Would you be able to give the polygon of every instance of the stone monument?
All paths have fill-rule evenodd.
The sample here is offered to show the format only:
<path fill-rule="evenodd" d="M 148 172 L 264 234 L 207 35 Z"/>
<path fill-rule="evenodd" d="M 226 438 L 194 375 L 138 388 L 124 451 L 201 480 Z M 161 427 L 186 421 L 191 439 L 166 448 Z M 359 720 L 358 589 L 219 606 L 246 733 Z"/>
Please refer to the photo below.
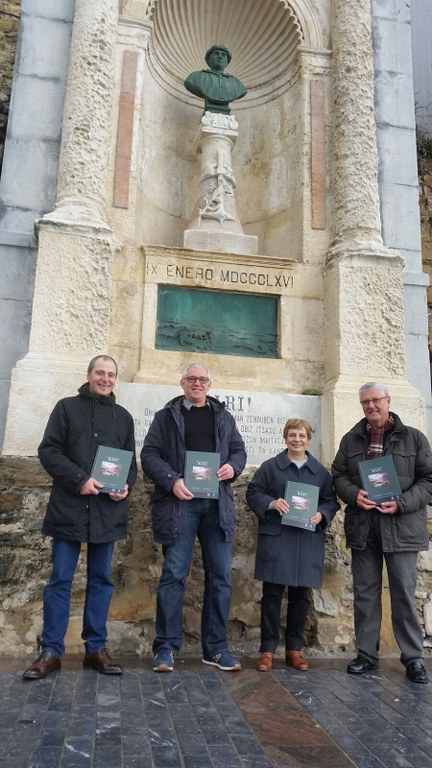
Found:
<path fill-rule="evenodd" d="M 233 253 L 256 254 L 258 249 L 258 237 L 244 234 L 237 212 L 234 193 L 236 184 L 232 167 L 231 152 L 238 134 L 238 124 L 234 116 L 230 114 L 229 103 L 246 95 L 247 89 L 236 77 L 223 72 L 231 60 L 231 54 L 225 46 L 216 44 L 208 49 L 205 56 L 209 69 L 191 73 L 184 81 L 185 88 L 197 97 L 204 99 L 205 109 L 201 122 L 200 134 L 198 142 L 201 155 L 201 169 L 198 198 L 193 219 L 184 233 L 184 244 L 185 248 Z"/>

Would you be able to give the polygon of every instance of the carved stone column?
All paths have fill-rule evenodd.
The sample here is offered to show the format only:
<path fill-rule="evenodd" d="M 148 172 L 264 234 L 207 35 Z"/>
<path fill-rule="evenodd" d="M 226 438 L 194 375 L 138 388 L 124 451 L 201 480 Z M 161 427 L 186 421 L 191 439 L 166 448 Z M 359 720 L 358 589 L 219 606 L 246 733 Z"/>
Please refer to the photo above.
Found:
<path fill-rule="evenodd" d="M 118 7 L 118 0 L 77 0 L 74 21 L 63 123 L 58 178 L 57 202 L 54 210 L 38 221 L 38 251 L 32 321 L 28 355 L 18 362 L 12 377 L 4 453 L 11 455 L 33 455 L 41 438 L 40 389 L 44 389 L 47 413 L 58 398 L 73 393 L 85 377 L 85 367 L 93 354 L 108 352 L 114 246 L 112 232 L 105 220 L 104 207 L 112 118 L 111 113 L 114 88 L 114 61 Z"/>
<path fill-rule="evenodd" d="M 67 87 L 64 110 L 56 205 L 54 211 L 42 218 L 41 225 L 46 221 L 92 226 L 97 230 L 110 230 L 104 219 L 104 197 L 107 175 L 107 152 L 111 137 L 111 118 L 114 77 L 114 57 L 119 3 L 114 0 L 76 0 Z"/>
<path fill-rule="evenodd" d="M 358 402 L 358 387 L 369 380 L 379 380 L 388 385 L 395 400 L 396 411 L 399 396 L 403 403 L 405 419 L 409 410 L 409 422 L 424 428 L 424 409 L 422 399 L 406 380 L 406 355 L 403 329 L 404 317 L 403 294 L 403 261 L 399 254 L 386 248 L 382 242 L 378 180 L 378 161 L 374 104 L 374 68 L 371 27 L 372 16 L 370 0 L 334 0 L 332 7 L 333 81 L 332 147 L 332 187 L 334 206 L 334 240 L 328 254 L 325 276 L 325 360 L 326 382 L 323 415 L 324 458 L 330 463 L 340 438 L 362 415 Z"/>
<path fill-rule="evenodd" d="M 232 167 L 231 151 L 238 134 L 238 125 L 234 116 L 206 111 L 201 120 L 199 143 L 199 151 L 201 155 L 201 167 L 198 197 L 193 219 L 188 228 L 184 233 L 184 247 L 196 250 L 219 251 L 230 253 L 256 254 L 258 249 L 258 237 L 245 235 L 237 213 L 235 198 L 235 190 L 236 184 Z"/>

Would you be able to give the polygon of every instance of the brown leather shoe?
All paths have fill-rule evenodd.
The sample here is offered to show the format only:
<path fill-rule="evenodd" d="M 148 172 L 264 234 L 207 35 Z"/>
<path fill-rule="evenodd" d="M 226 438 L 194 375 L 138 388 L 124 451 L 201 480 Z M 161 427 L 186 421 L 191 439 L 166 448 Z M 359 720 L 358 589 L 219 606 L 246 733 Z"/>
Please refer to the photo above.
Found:
<path fill-rule="evenodd" d="M 309 668 L 309 666 L 301 651 L 294 651 L 286 650 L 286 664 L 291 666 L 298 671 L 307 671 Z"/>
<path fill-rule="evenodd" d="M 105 647 L 93 653 L 86 653 L 83 660 L 83 666 L 95 669 L 102 674 L 111 675 L 119 675 L 123 674 L 123 670 L 121 666 L 112 662 L 113 661 Z"/>
<path fill-rule="evenodd" d="M 269 671 L 272 669 L 274 657 L 274 652 L 262 652 L 259 658 L 256 663 L 256 667 L 257 671 Z"/>
<path fill-rule="evenodd" d="M 39 656 L 23 674 L 23 679 L 28 680 L 41 679 L 46 677 L 52 671 L 61 669 L 61 663 L 60 658 L 53 655 L 47 651 L 43 651 Z"/>

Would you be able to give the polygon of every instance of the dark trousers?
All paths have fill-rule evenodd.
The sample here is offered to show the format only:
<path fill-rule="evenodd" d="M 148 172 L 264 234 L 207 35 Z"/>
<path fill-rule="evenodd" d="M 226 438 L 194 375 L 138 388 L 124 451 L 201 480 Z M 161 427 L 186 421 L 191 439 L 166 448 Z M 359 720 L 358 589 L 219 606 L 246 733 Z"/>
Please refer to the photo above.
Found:
<path fill-rule="evenodd" d="M 352 550 L 352 566 L 354 597 L 354 623 L 358 653 L 364 656 L 371 661 L 377 662 L 380 642 L 380 633 L 382 614 L 382 589 L 383 561 L 385 560 L 388 576 L 391 604 L 392 624 L 395 637 L 401 652 L 400 659 L 404 665 L 423 658 L 423 639 L 415 599 L 417 571 L 417 552 L 383 552 L 379 513 L 371 512 L 371 526 L 365 551 Z"/>
<path fill-rule="evenodd" d="M 282 597 L 286 586 L 263 581 L 261 605 L 261 639 L 260 652 L 275 652 L 279 642 L 280 614 Z M 288 587 L 288 600 L 285 635 L 285 650 L 301 650 L 303 643 L 303 632 L 309 608 L 308 587 Z"/>

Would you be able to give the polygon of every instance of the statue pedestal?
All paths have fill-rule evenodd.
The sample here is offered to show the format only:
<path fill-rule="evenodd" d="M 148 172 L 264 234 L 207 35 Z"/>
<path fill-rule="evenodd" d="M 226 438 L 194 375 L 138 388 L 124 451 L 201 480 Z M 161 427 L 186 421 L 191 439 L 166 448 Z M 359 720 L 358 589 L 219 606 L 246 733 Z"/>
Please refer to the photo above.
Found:
<path fill-rule="evenodd" d="M 258 254 L 258 237 L 245 235 L 237 213 L 234 191 L 236 185 L 231 162 L 231 151 L 238 134 L 238 125 L 234 116 L 220 113 L 205 112 L 202 118 L 199 141 L 199 150 L 201 154 L 201 168 L 198 199 L 190 225 L 184 233 L 184 247 L 197 250 L 218 251 L 229 253 Z"/>
<path fill-rule="evenodd" d="M 255 236 L 242 235 L 223 231 L 206 229 L 192 229 L 184 231 L 184 247 L 193 250 L 200 250 L 204 251 L 251 255 L 257 255 L 258 251 L 258 238 Z"/>

